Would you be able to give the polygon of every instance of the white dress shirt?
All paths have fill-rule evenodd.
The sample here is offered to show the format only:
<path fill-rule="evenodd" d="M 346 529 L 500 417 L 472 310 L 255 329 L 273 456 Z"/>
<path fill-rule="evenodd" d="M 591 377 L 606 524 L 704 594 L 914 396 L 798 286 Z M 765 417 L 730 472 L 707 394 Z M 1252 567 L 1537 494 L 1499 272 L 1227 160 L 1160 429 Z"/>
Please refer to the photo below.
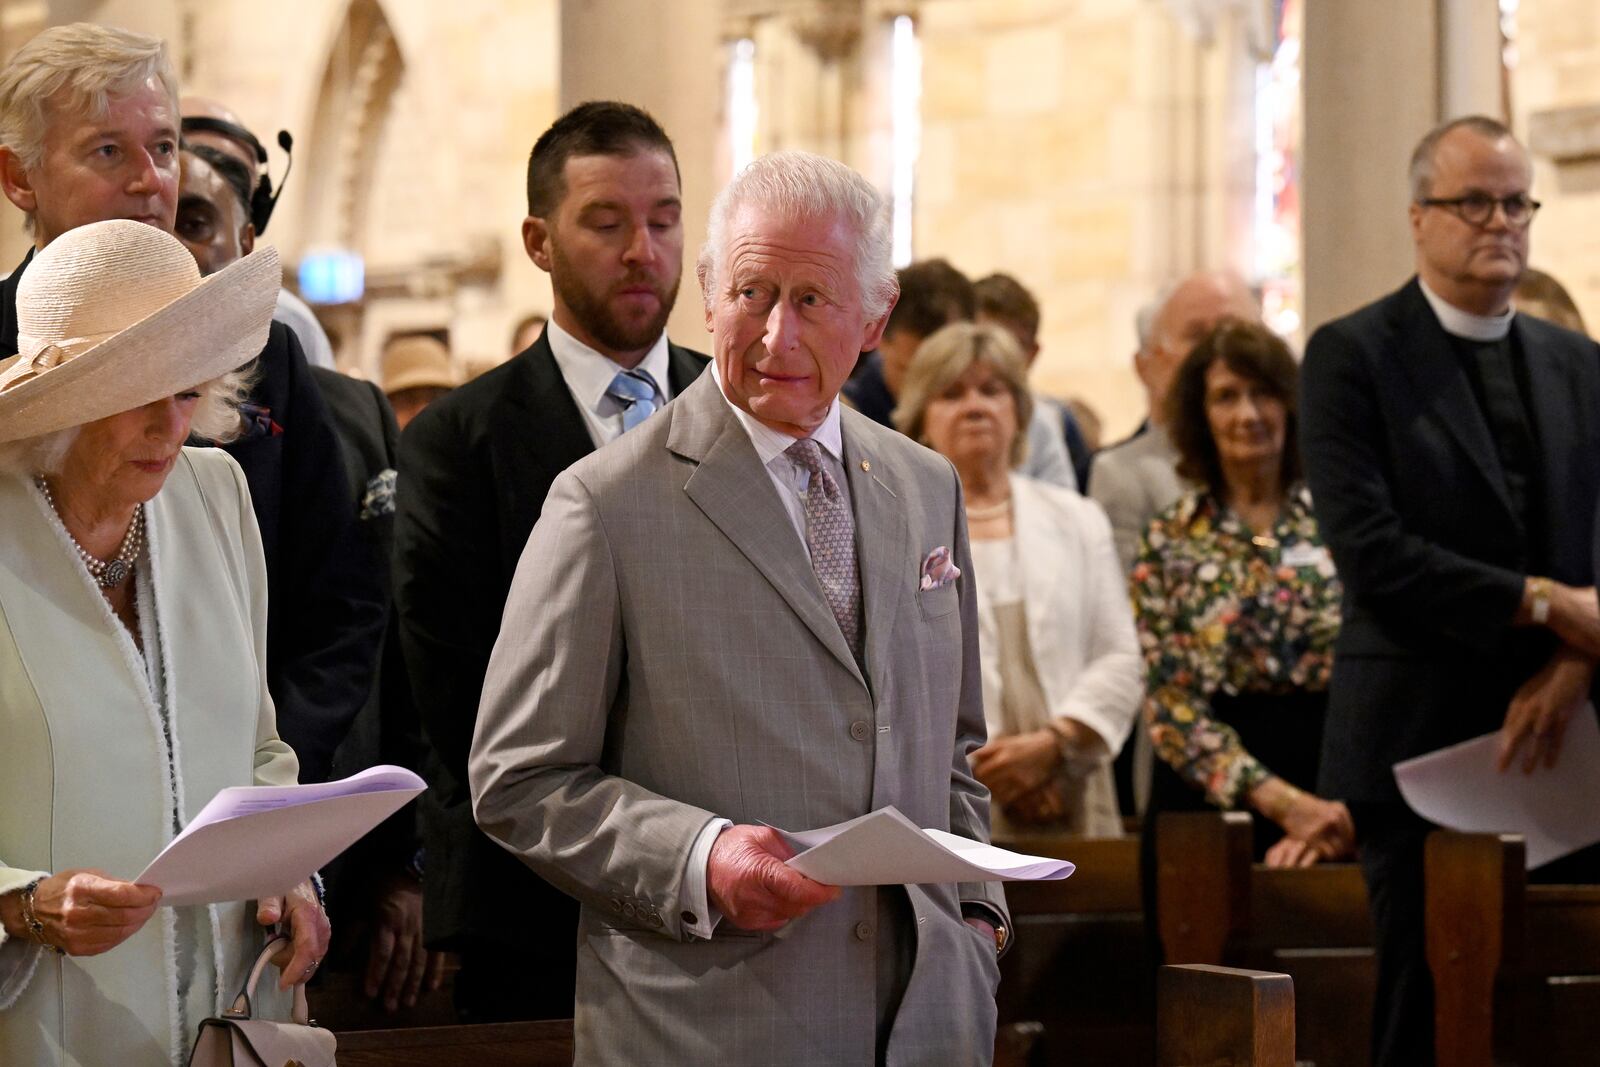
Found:
<path fill-rule="evenodd" d="M 772 429 L 730 401 L 731 411 L 746 431 L 796 531 L 801 546 L 810 558 L 806 538 L 805 502 L 811 474 L 785 453 L 798 438 Z M 707 824 L 695 841 L 686 865 L 684 896 L 685 907 L 698 921 L 683 924 L 689 934 L 702 939 L 710 938 L 722 915 L 710 906 L 707 890 L 709 854 L 717 838 L 723 830 L 733 825 L 729 819 L 716 819 Z M 851 507 L 850 490 L 843 463 L 839 400 L 835 397 L 823 422 L 810 436 L 820 447 L 822 457 L 840 490 L 847 508 Z M 723 396 L 727 398 L 720 373 L 714 369 L 713 373 Z"/>
<path fill-rule="evenodd" d="M 586 428 L 596 448 L 604 446 L 622 435 L 625 405 L 606 393 L 616 375 L 629 370 L 582 342 L 566 331 L 552 318 L 547 324 L 547 338 L 562 377 L 584 417 Z M 668 339 L 663 332 L 638 366 L 632 369 L 649 373 L 660 395 L 657 409 L 670 400 Z"/>

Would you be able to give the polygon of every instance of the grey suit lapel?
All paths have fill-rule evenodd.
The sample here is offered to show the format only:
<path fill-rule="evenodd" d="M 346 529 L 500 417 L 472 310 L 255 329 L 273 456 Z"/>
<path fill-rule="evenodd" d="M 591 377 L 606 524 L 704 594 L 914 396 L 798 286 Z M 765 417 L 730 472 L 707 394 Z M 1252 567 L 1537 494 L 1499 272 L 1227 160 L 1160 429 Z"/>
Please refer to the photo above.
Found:
<path fill-rule="evenodd" d="M 821 589 L 789 517 L 745 430 L 741 427 L 709 374 L 700 376 L 677 400 L 667 442 L 667 449 L 698 464 L 684 485 L 686 494 L 757 569 L 836 658 L 866 684 Z"/>
<path fill-rule="evenodd" d="M 843 460 L 854 508 L 857 552 L 862 583 L 866 662 L 875 692 L 882 692 L 883 673 L 892 657 L 889 644 L 900 599 L 909 584 L 918 580 L 920 560 L 908 555 L 918 547 L 910 546 L 903 502 L 895 491 L 896 474 L 889 463 L 873 450 L 860 429 L 866 418 L 848 410 L 842 412 Z"/>

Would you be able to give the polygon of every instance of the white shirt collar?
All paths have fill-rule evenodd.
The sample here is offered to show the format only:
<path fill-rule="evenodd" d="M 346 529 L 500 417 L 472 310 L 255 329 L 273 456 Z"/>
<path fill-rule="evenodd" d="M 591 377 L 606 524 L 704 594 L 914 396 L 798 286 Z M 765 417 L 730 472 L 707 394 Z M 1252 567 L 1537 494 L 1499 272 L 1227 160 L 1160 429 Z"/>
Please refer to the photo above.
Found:
<path fill-rule="evenodd" d="M 1446 332 L 1454 336 L 1481 342 L 1498 341 L 1507 336 L 1515 311 L 1514 307 L 1497 316 L 1480 316 L 1457 308 L 1432 291 L 1419 275 L 1418 281 L 1423 294 Z"/>
<path fill-rule="evenodd" d="M 764 467 L 783 453 L 797 441 L 795 437 L 770 428 L 728 399 L 719 368 L 713 367 L 713 377 L 726 402 L 747 433 Z M 823 421 L 810 436 L 829 456 L 843 465 L 840 403 L 836 395 Z"/>
<path fill-rule="evenodd" d="M 547 336 L 553 354 L 563 378 L 576 399 L 590 412 L 596 415 L 615 414 L 620 405 L 607 397 L 606 391 L 617 374 L 627 369 L 579 340 L 565 330 L 552 318 L 547 325 Z M 669 362 L 667 335 L 663 332 L 636 369 L 649 373 L 665 401 L 671 398 L 668 376 Z"/>

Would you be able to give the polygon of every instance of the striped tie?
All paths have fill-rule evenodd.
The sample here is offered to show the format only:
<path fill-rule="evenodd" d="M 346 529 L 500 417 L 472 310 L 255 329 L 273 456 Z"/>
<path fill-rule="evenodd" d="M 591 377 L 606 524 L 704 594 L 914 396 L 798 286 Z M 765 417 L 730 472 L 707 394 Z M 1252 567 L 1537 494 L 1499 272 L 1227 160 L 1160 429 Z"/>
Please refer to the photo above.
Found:
<path fill-rule="evenodd" d="M 647 371 L 640 370 L 630 370 L 617 373 L 606 391 L 607 395 L 617 400 L 624 407 L 622 427 L 624 434 L 637 426 L 657 410 L 657 389 L 654 381 Z"/>

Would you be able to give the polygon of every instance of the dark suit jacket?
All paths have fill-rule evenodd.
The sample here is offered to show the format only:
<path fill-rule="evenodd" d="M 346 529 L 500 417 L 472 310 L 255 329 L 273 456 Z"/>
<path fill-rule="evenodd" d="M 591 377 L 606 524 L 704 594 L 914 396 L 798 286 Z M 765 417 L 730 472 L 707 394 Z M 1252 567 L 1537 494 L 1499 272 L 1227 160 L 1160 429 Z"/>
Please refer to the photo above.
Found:
<path fill-rule="evenodd" d="M 18 329 L 16 317 L 16 290 L 22 276 L 36 252 L 31 248 L 22 262 L 0 284 L 0 360 L 18 353 Z"/>
<path fill-rule="evenodd" d="M 1546 630 L 1511 626 L 1531 564 L 1526 519 L 1512 511 L 1494 441 L 1476 400 L 1466 370 L 1415 279 L 1400 291 L 1319 329 L 1309 342 L 1302 372 L 1301 441 L 1320 526 L 1344 582 L 1343 626 L 1338 640 L 1320 774 L 1322 794 L 1360 802 L 1400 802 L 1391 767 L 1394 762 L 1499 728 L 1514 691 L 1546 661 L 1557 645 Z M 1527 365 L 1530 415 L 1539 448 L 1544 504 L 1543 543 L 1530 546 L 1550 577 L 1577 586 L 1593 585 L 1593 530 L 1600 479 L 1600 348 L 1586 338 L 1520 314 L 1511 327 Z"/>
<path fill-rule="evenodd" d="M 373 550 L 385 603 L 389 599 L 395 498 L 392 478 L 399 465 L 399 428 L 386 397 L 375 384 L 314 365 L 309 369 L 330 411 L 342 447 L 348 483 L 348 504 L 364 539 Z M 333 758 L 331 777 L 342 778 L 384 762 L 423 772 L 421 735 L 399 647 L 395 613 L 389 611 L 377 682 Z M 418 849 L 415 805 L 407 805 L 323 871 L 331 894 L 341 906 L 377 888 L 382 878 L 403 871 Z"/>
<path fill-rule="evenodd" d="M 431 947 L 452 948 L 464 937 L 484 938 L 501 945 L 534 946 L 572 956 L 575 942 L 577 903 L 542 881 L 475 827 L 470 809 L 467 763 L 483 682 L 516 566 L 555 477 L 594 448 L 583 419 L 543 334 L 526 352 L 431 403 L 403 432 L 395 559 L 395 592 L 403 650 L 425 733 L 445 772 L 432 785 L 420 811 L 427 854 L 425 884 L 426 927 Z M 672 344 L 669 373 L 671 393 L 678 396 L 705 368 L 707 357 Z"/>
<path fill-rule="evenodd" d="M 876 349 L 862 354 L 857 368 L 842 389 L 843 396 L 856 410 L 879 424 L 893 428 L 892 413 L 897 402 L 888 389 L 882 368 L 882 356 Z"/>
<path fill-rule="evenodd" d="M 246 436 L 224 446 L 244 469 L 261 532 L 269 581 L 268 682 L 277 707 L 279 732 L 300 757 L 302 782 L 326 780 L 335 750 L 369 696 L 388 608 L 378 556 L 363 536 L 349 498 L 349 482 L 334 425 L 292 330 L 273 321 L 266 346 L 258 358 L 258 376 L 249 400 L 265 409 L 280 432 Z"/>

